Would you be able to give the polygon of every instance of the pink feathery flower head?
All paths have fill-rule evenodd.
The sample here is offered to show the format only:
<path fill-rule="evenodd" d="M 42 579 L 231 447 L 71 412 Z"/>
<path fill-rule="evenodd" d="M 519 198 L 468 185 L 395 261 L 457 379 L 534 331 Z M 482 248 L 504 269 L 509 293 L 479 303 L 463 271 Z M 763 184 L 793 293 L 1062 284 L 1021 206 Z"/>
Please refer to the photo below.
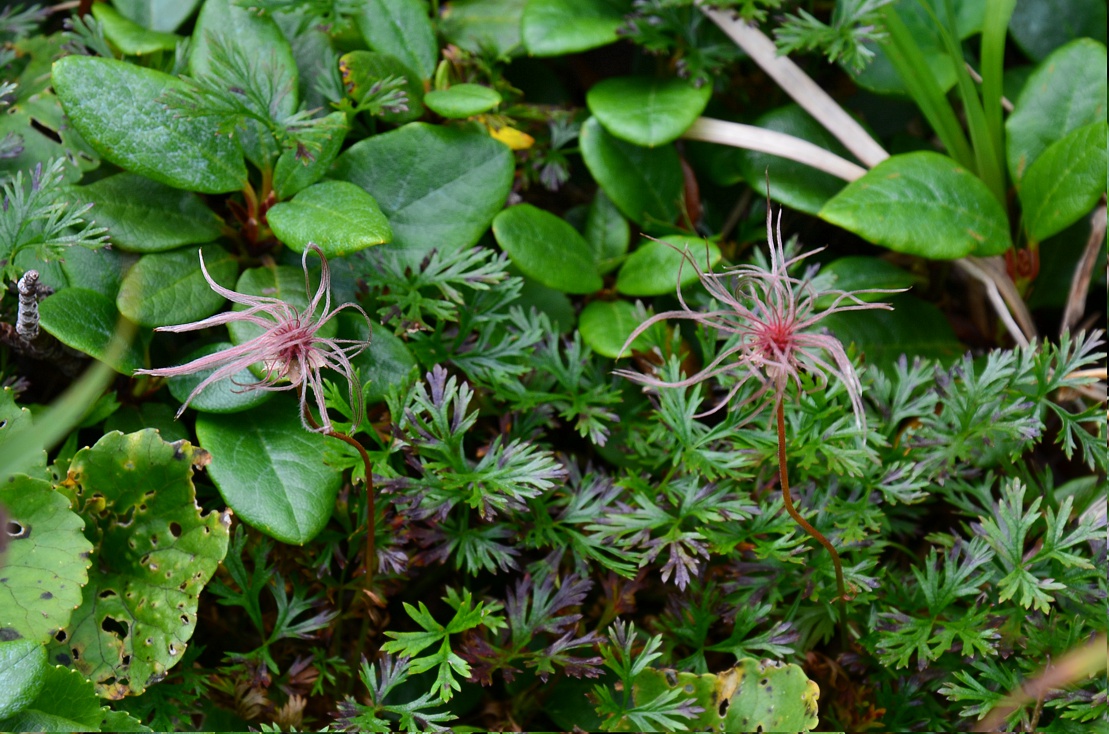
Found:
<path fill-rule="evenodd" d="M 682 310 L 667 311 L 652 316 L 635 329 L 622 347 L 622 352 L 650 327 L 669 319 L 688 319 L 715 330 L 719 339 L 738 337 L 697 373 L 681 380 L 671 382 L 631 370 L 616 370 L 617 374 L 651 387 L 685 388 L 725 374 L 737 378 L 726 395 L 716 406 L 694 417 L 711 415 L 730 403 L 750 378 L 760 384 L 758 388 L 731 407 L 737 409 L 761 399 L 767 392 L 773 392 L 776 409 L 791 381 L 801 388 L 800 373 L 805 370 L 826 385 L 830 379 L 837 379 L 846 387 L 859 429 L 866 430 L 860 380 L 840 340 L 818 329 L 821 320 L 832 313 L 868 309 L 893 310 L 889 304 L 865 302 L 859 294 L 899 292 L 883 289 L 848 292 L 840 290 L 817 290 L 811 280 L 813 269 L 800 279 L 789 274 L 789 268 L 820 250 L 800 254 L 787 260 L 781 237 L 781 210 L 775 233 L 771 211 L 768 204 L 767 235 L 770 253 L 770 269 L 755 265 L 739 265 L 716 272 L 702 270 L 688 250 L 682 252 L 684 260 L 695 268 L 700 281 L 715 301 L 715 309 L 701 313 L 690 308 L 683 297 L 679 279 L 677 295 Z M 818 310 L 817 301 L 831 297 L 828 307 Z M 756 409 L 745 422 L 759 413 Z"/>
<path fill-rule="evenodd" d="M 237 293 L 219 285 L 208 273 L 201 252 L 200 261 L 203 274 L 212 290 L 246 309 L 220 313 L 200 321 L 180 325 L 158 327 L 156 331 L 176 333 L 199 330 L 233 322 L 249 323 L 263 329 L 261 334 L 223 351 L 202 357 L 179 367 L 136 370 L 134 373 L 167 378 L 214 370 L 194 388 L 176 414 L 178 418 L 192 400 L 210 384 L 232 376 L 260 362 L 264 375 L 256 382 L 239 386 L 245 391 L 261 390 L 272 391 L 297 390 L 300 398 L 301 419 L 306 429 L 324 433 L 333 431 L 327 412 L 320 369 L 327 367 L 339 373 L 347 380 L 355 426 L 360 423 L 363 409 L 361 392 L 350 359 L 368 347 L 368 341 L 326 338 L 319 335 L 320 329 L 342 310 L 349 308 L 356 310 L 370 323 L 369 317 L 360 306 L 349 302 L 331 310 L 329 265 L 320 248 L 311 242 L 303 253 L 302 266 L 304 270 L 306 291 L 310 299 L 308 306 L 302 311 L 277 298 Z M 309 249 L 321 258 L 320 283 L 313 296 L 309 277 L 308 260 Z M 320 426 L 309 424 L 307 394 L 310 390 L 320 415 Z"/>

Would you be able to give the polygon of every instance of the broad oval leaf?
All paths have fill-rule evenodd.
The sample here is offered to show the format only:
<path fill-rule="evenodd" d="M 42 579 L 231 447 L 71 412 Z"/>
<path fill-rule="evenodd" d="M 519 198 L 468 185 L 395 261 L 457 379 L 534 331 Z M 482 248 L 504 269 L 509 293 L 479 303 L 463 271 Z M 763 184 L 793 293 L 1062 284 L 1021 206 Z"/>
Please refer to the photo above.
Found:
<path fill-rule="evenodd" d="M 555 56 L 579 52 L 616 42 L 619 38 L 617 31 L 624 22 L 625 17 L 631 10 L 631 3 L 618 0 L 530 0 L 525 4 L 521 19 L 521 36 L 528 53 L 534 56 Z"/>
<path fill-rule="evenodd" d="M 893 294 L 883 293 L 866 293 L 866 289 L 882 289 L 895 290 L 908 289 L 918 282 L 918 277 L 907 271 L 891 263 L 876 257 L 860 256 L 849 256 L 839 258 L 821 267 L 817 279 L 831 278 L 830 288 L 851 292 L 860 300 L 867 302 L 875 302 L 886 301 Z M 817 310 L 829 307 L 836 299 L 835 295 L 829 294 L 816 300 Z"/>
<path fill-rule="evenodd" d="M 71 287 L 60 291 L 40 302 L 40 326 L 46 331 L 68 346 L 106 363 L 118 372 L 128 376 L 143 366 L 143 357 L 137 346 L 132 342 L 118 355 L 111 354 L 113 338 L 121 319 L 113 300 L 95 291 Z"/>
<path fill-rule="evenodd" d="M 147 29 L 126 17 L 110 5 L 97 3 L 92 6 L 92 14 L 101 25 L 105 38 L 126 55 L 144 55 L 159 51 L 173 51 L 182 38 L 174 34 Z"/>
<path fill-rule="evenodd" d="M 123 15 L 146 28 L 159 31 L 175 31 L 192 13 L 199 4 L 201 0 L 114 0 L 114 5 Z"/>
<path fill-rule="evenodd" d="M 362 187 L 375 199 L 391 225 L 394 236 L 390 248 L 412 251 L 416 262 L 431 249 L 454 251 L 472 246 L 489 226 L 495 214 L 503 208 L 512 185 L 514 162 L 511 150 L 481 132 L 413 123 L 393 131 L 371 137 L 354 145 L 337 159 L 333 175 Z"/>
<path fill-rule="evenodd" d="M 914 152 L 890 157 L 847 186 L 821 209 L 819 217 L 873 242 L 896 251 L 936 259 L 953 259 L 973 254 L 983 256 L 1000 254 L 1012 246 L 1006 213 L 982 181 L 947 157 L 933 152 Z"/>
<path fill-rule="evenodd" d="M 310 242 L 318 245 L 326 257 L 341 257 L 363 249 L 389 241 L 392 237 L 390 226 L 373 197 L 358 186 L 345 181 L 323 181 L 301 191 L 288 202 L 278 203 L 268 210 L 267 219 L 272 230 L 279 239 L 297 252 L 303 252 Z"/>
<path fill-rule="evenodd" d="M 646 351 L 651 343 L 653 329 L 641 335 L 626 349 L 621 351 L 628 337 L 648 316 L 626 301 L 593 301 L 586 306 L 579 315 L 578 328 L 583 342 L 599 355 L 613 359 L 630 356 L 633 351 Z M 659 324 L 658 329 L 664 328 Z"/>
<path fill-rule="evenodd" d="M 279 265 L 279 266 L 251 268 L 242 272 L 234 290 L 241 294 L 278 298 L 303 313 L 307 308 L 310 301 L 310 294 L 306 291 L 304 271 L 298 267 Z M 263 327 L 243 321 L 231 321 L 227 326 L 233 343 L 241 344 L 261 334 Z M 335 336 L 338 327 L 336 322 L 332 320 L 322 326 L 317 334 L 326 338 Z M 313 295 L 319 282 L 319 270 L 312 272 L 311 285 Z M 259 375 L 263 374 L 260 364 L 252 366 L 252 371 Z M 237 303 L 233 310 L 243 310 L 247 307 Z M 311 255 L 308 262 L 311 266 L 313 259 Z M 322 301 L 317 308 L 324 307 Z"/>
<path fill-rule="evenodd" d="M 1059 47 L 1076 38 L 1087 37 L 1106 43 L 1107 7 L 1104 0 L 1038 0 L 1034 2 L 1016 2 L 1013 11 L 1008 30 L 1018 47 L 1031 59 L 1037 61 L 1042 60 Z"/>
<path fill-rule="evenodd" d="M 744 179 L 757 183 L 760 194 L 763 189 L 762 183 L 768 170 L 771 199 L 787 206 L 815 216 L 826 202 L 843 188 L 844 180 L 796 161 L 755 151 L 738 150 L 739 168 Z M 786 105 L 762 115 L 754 124 L 761 128 L 783 133 L 811 142 L 851 161 L 851 156 L 840 142 L 798 105 Z"/>
<path fill-rule="evenodd" d="M 476 55 L 483 56 L 492 53 L 494 58 L 512 56 L 521 53 L 521 16 L 527 0 L 453 0 L 443 6 L 437 26 L 440 33 L 447 42 Z"/>
<path fill-rule="evenodd" d="M 1075 130 L 1047 148 L 1029 168 L 1019 189 L 1026 229 L 1032 241 L 1039 242 L 1063 230 L 1091 210 L 1106 190 L 1107 168 L 1106 140 L 1109 133 L 1105 122 L 1096 122 Z"/>
<path fill-rule="evenodd" d="M 7 534 L 8 547 L 5 553 L 3 571 L 0 575 L 0 639 L 27 639 L 38 645 L 46 642 L 68 625 L 73 611 L 81 603 L 82 589 L 88 582 L 92 545 L 83 534 L 85 522 L 72 510 L 66 497 L 52 488 L 49 482 L 16 474 L 0 486 L 0 505 L 8 511 L 7 526 L 2 530 Z"/>
<path fill-rule="evenodd" d="M 92 447 L 80 450 L 73 458 L 64 485 L 83 506 L 80 513 L 90 521 L 86 532 L 98 541 L 80 609 L 74 612 L 65 642 L 58 641 L 56 650 L 72 655 L 74 667 L 93 680 L 101 697 L 116 699 L 141 693 L 179 662 L 196 626 L 199 594 L 227 553 L 229 516 L 215 512 L 201 513 L 192 480 L 194 468 L 205 465 L 209 454 L 183 441 L 167 444 L 153 428 L 130 434 L 108 433 Z"/>
<path fill-rule="evenodd" d="M 280 396 L 251 412 L 228 415 L 202 414 L 196 422 L 197 437 L 213 456 L 208 472 L 226 502 L 245 523 L 282 542 L 302 545 L 313 539 L 330 519 L 342 480 L 342 471 L 324 464 L 325 453 L 336 443 L 334 439 L 305 430 L 301 424 L 297 400 Z"/>
<path fill-rule="evenodd" d="M 706 107 L 713 88 L 708 83 L 697 88 L 687 81 L 679 79 L 666 80 L 650 77 L 618 77 L 604 80 L 590 89 L 586 98 L 589 109 L 609 133 L 622 140 L 638 145 L 652 148 L 675 140 L 698 118 Z"/>
<path fill-rule="evenodd" d="M 43 686 L 48 667 L 45 647 L 39 642 L 28 638 L 7 639 L 0 639 L 0 720 L 4 719 L 18 713 L 29 706 L 37 697 Z"/>
<path fill-rule="evenodd" d="M 1007 159 L 1010 173 L 1014 181 L 1019 183 L 1033 163 L 1048 146 L 1080 127 L 1106 119 L 1106 96 L 1109 86 L 1105 73 L 1107 54 L 1105 45 L 1089 39 L 1078 39 L 1058 49 L 1040 64 L 1027 80 L 1006 123 Z"/>
<path fill-rule="evenodd" d="M 965 348 L 958 340 L 942 311 L 931 303 L 907 294 L 892 294 L 882 299 L 893 306 L 893 310 L 869 310 L 826 314 L 820 323 L 844 344 L 854 343 L 867 362 L 884 369 L 891 369 L 903 355 L 935 359 L 942 362 L 950 362 L 964 352 Z"/>
<path fill-rule="evenodd" d="M 438 114 L 446 118 L 464 118 L 483 113 L 493 109 L 501 103 L 502 99 L 500 94 L 491 88 L 476 84 L 456 84 L 445 90 L 433 91 L 425 95 L 424 104 Z"/>
<path fill-rule="evenodd" d="M 274 393 L 270 391 L 245 389 L 250 385 L 256 382 L 256 378 L 247 368 L 234 375 L 210 384 L 189 403 L 189 407 L 200 412 L 223 413 L 240 412 L 258 406 L 270 399 Z M 166 383 L 169 391 L 178 402 L 183 404 L 198 384 L 213 372 L 215 368 L 195 373 L 169 378 Z M 222 351 L 233 346 L 230 342 L 217 342 L 205 345 L 182 358 L 182 364 Z"/>
<path fill-rule="evenodd" d="M 631 240 L 629 224 L 602 189 L 598 188 L 593 200 L 586 213 L 586 217 L 582 234 L 593 250 L 598 263 L 598 273 L 604 274 L 616 268 L 627 252 Z"/>
<path fill-rule="evenodd" d="M 198 321 L 217 312 L 226 300 L 213 290 L 203 276 L 197 251 L 193 247 L 164 253 L 152 253 L 144 256 L 125 274 L 116 301 L 117 308 L 125 317 L 142 326 L 155 327 Z M 225 287 L 232 287 L 238 273 L 238 262 L 224 249 L 216 245 L 208 245 L 201 248 L 206 268 L 214 280 Z"/>
<path fill-rule="evenodd" d="M 98 225 L 107 226 L 113 245 L 123 250 L 139 252 L 157 252 L 176 248 L 182 245 L 211 242 L 220 235 L 223 222 L 196 194 L 172 187 L 143 176 L 125 172 L 73 189 L 78 199 L 94 204 L 89 215 Z"/>
<path fill-rule="evenodd" d="M 434 71 L 438 58 L 438 49 L 433 28 L 425 4 L 419 0 L 366 0 L 361 4 L 361 10 L 355 17 L 358 27 L 369 48 L 375 51 L 393 56 L 424 79 L 430 78 Z"/>
<path fill-rule="evenodd" d="M 180 117 L 158 100 L 165 91 L 184 84 L 176 77 L 116 60 L 85 56 L 71 55 L 58 60 L 53 67 L 54 89 L 73 125 L 102 157 L 128 170 L 177 188 L 206 193 L 224 193 L 241 189 L 248 179 L 241 148 L 228 137 L 217 135 L 217 122 L 210 118 Z"/>
<path fill-rule="evenodd" d="M 708 271 L 721 259 L 721 252 L 717 245 L 696 237 L 673 235 L 656 240 L 642 240 L 637 248 L 625 261 L 618 274 L 615 286 L 618 292 L 631 296 L 653 296 L 674 293 L 676 288 L 690 285 L 698 281 L 698 272 L 688 258 L 692 258 L 703 271 Z"/>
<path fill-rule="evenodd" d="M 672 145 L 651 149 L 638 146 L 619 140 L 607 133 L 595 117 L 590 117 L 582 127 L 580 140 L 583 158 L 590 172 L 620 211 L 630 219 L 644 226 L 652 222 L 669 224 L 677 219 L 683 184 L 680 160 Z"/>
<path fill-rule="evenodd" d="M 498 243 L 522 273 L 542 284 L 566 293 L 593 293 L 603 286 L 593 251 L 573 226 L 555 215 L 528 204 L 521 204 L 502 211 L 493 221 L 493 231 Z"/>
<path fill-rule="evenodd" d="M 115 727 L 105 725 L 110 714 L 122 714 L 122 718 L 112 721 L 119 724 L 119 731 L 149 731 L 128 715 L 103 708 L 92 683 L 79 672 L 63 665 L 44 665 L 41 689 L 32 701 L 18 713 L 0 721 L 0 726 L 6 731 L 51 732 L 114 731 Z"/>

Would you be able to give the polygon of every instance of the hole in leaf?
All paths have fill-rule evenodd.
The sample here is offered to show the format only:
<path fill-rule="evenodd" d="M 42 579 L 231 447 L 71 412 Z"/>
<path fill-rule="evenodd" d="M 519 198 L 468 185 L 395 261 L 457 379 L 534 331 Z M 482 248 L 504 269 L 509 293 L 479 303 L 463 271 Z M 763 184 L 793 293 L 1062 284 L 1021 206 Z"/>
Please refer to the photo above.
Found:
<path fill-rule="evenodd" d="M 80 653 L 78 649 L 79 648 L 72 648 L 71 651 L 73 660 L 75 660 L 75 661 L 80 659 Z"/>
<path fill-rule="evenodd" d="M 53 598 L 53 594 L 49 591 L 45 591 L 40 594 L 40 599 L 47 600 L 51 599 Z"/>
<path fill-rule="evenodd" d="M 725 716 L 730 704 L 730 699 L 724 699 L 720 701 L 718 709 L 718 713 L 721 718 Z"/>
<path fill-rule="evenodd" d="M 124 666 L 126 666 L 130 664 L 131 659 L 131 655 L 127 654 L 126 654 L 122 656 L 121 661 Z"/>
<path fill-rule="evenodd" d="M 6 523 L 6 531 L 9 537 L 18 539 L 28 537 L 30 531 L 28 527 L 16 521 L 10 521 Z"/>
<path fill-rule="evenodd" d="M 158 544 L 158 538 L 156 534 L 152 534 L 150 537 L 150 541 L 153 546 L 157 546 Z"/>
<path fill-rule="evenodd" d="M 56 634 L 54 635 L 54 639 L 59 643 L 64 643 L 69 638 L 65 630 L 58 630 Z"/>
<path fill-rule="evenodd" d="M 58 653 L 55 657 L 56 661 L 62 665 L 67 666 L 72 663 L 72 658 L 68 654 L 64 653 Z"/>
<path fill-rule="evenodd" d="M 172 656 L 176 656 L 177 654 L 177 649 L 174 644 L 171 643 L 168 648 L 168 653 Z"/>
<path fill-rule="evenodd" d="M 181 614 L 180 619 L 183 625 L 188 625 L 189 623 L 189 617 L 186 615 L 182 615 Z"/>
<path fill-rule="evenodd" d="M 7 422 L 5 418 L 4 420 L 0 420 L 0 429 L 2 429 L 7 426 Z"/>
<path fill-rule="evenodd" d="M 126 527 L 130 526 L 133 520 L 134 510 L 134 506 L 130 506 L 124 514 L 117 519 L 117 525 L 121 527 Z"/>
<path fill-rule="evenodd" d="M 31 126 L 40 133 L 54 142 L 60 144 L 62 143 L 61 137 L 56 132 L 32 117 L 30 121 Z"/>
<path fill-rule="evenodd" d="M 101 591 L 98 596 L 102 599 L 107 599 L 118 595 L 116 593 L 113 589 L 106 589 Z"/>
<path fill-rule="evenodd" d="M 128 635 L 128 629 L 125 625 L 110 617 L 105 617 L 100 626 L 103 631 L 123 639 Z"/>
<path fill-rule="evenodd" d="M 171 522 L 169 527 L 169 531 L 173 538 L 179 538 L 182 532 L 182 528 L 180 524 L 176 522 Z"/>

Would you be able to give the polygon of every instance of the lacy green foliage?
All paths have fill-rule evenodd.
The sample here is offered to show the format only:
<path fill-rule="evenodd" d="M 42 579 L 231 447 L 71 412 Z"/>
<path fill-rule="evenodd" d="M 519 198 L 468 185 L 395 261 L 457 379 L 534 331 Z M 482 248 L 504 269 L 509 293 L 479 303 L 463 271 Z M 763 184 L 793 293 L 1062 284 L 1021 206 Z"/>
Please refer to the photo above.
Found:
<path fill-rule="evenodd" d="M 787 14 L 781 26 L 775 29 L 775 37 L 778 47 L 783 54 L 799 50 L 821 50 L 831 63 L 839 62 L 859 74 L 874 57 L 874 52 L 864 44 L 877 42 L 885 39 L 879 11 L 882 6 L 888 4 L 891 0 L 845 0 L 835 4 L 830 24 L 826 24 L 802 8 L 798 8 L 797 15 Z"/>
<path fill-rule="evenodd" d="M 107 245 L 106 229 L 84 219 L 92 205 L 74 206 L 64 195 L 61 186 L 64 176 L 64 159 L 53 159 L 44 169 L 40 163 L 25 182 L 22 170 L 3 186 L 3 203 L 0 209 L 0 262 L 5 262 L 2 277 L 3 281 L 15 280 L 22 272 L 14 263 L 15 258 L 25 249 L 31 250 L 35 259 L 41 262 L 62 257 L 67 248 L 76 246 L 94 249 Z"/>
<path fill-rule="evenodd" d="M 338 707 L 338 726 L 341 731 L 391 732 L 399 728 L 405 731 L 445 731 L 455 716 L 441 709 L 442 703 L 431 691 L 404 703 L 395 702 L 397 687 L 406 681 L 412 673 L 410 659 L 402 657 L 398 659 L 386 654 L 380 658 L 380 664 L 370 664 L 363 660 L 359 673 L 360 680 L 369 692 L 369 706 L 349 698 Z M 388 703 L 391 693 L 394 700 Z"/>

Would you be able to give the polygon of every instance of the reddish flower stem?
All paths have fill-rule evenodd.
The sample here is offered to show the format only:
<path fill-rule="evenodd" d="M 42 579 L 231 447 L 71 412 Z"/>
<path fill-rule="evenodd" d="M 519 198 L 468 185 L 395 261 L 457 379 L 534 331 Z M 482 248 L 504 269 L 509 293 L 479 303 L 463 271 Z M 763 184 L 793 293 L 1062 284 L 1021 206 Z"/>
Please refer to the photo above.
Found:
<path fill-rule="evenodd" d="M 787 512 L 795 522 L 799 525 L 813 538 L 826 548 L 831 556 L 835 571 L 838 594 L 841 611 L 841 622 L 846 635 L 847 616 L 846 611 L 846 594 L 844 578 L 841 561 L 838 553 L 828 539 L 800 515 L 793 504 L 787 473 L 785 434 L 784 403 L 779 401 L 777 407 L 777 425 L 779 474 L 784 503 Z M 847 639 L 845 635 L 845 644 Z"/>

